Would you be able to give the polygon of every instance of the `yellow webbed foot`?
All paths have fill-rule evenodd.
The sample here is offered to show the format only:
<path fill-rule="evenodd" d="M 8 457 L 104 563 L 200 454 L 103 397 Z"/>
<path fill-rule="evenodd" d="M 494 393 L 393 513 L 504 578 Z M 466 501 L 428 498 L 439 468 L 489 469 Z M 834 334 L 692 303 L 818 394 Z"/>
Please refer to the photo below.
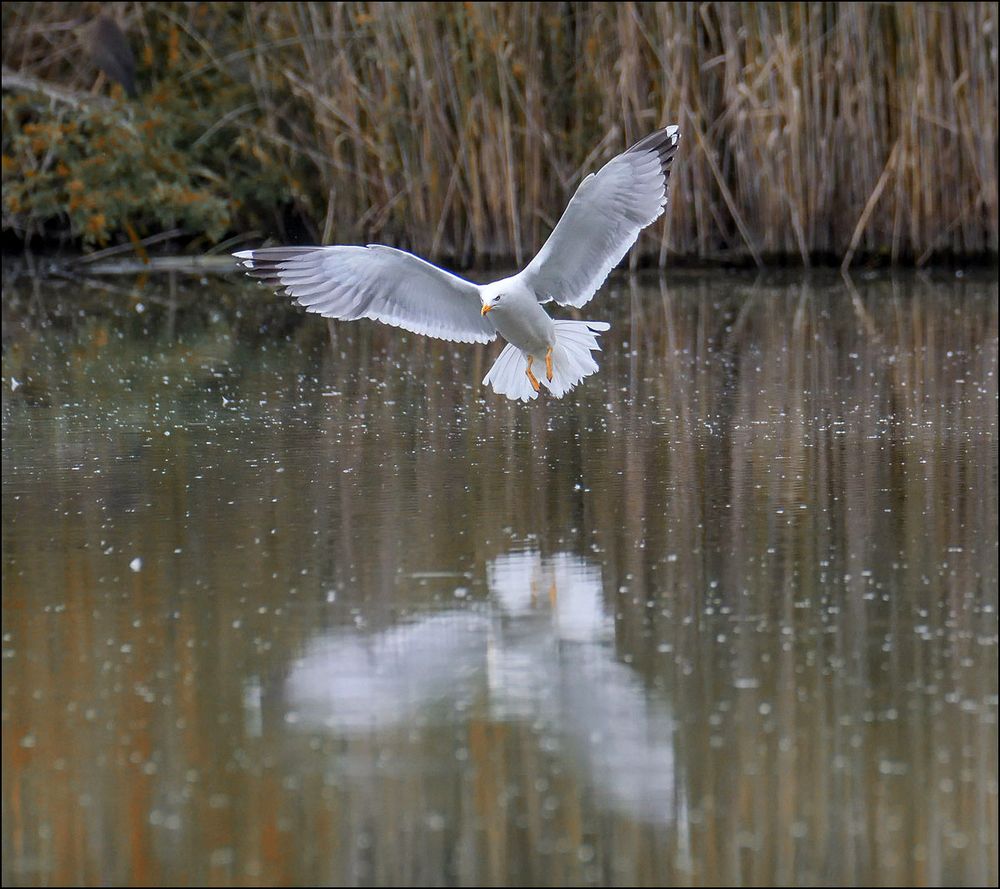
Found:
<path fill-rule="evenodd" d="M 533 373 L 531 369 L 533 361 L 533 356 L 528 356 L 527 363 L 526 374 L 533 388 L 536 393 L 540 392 L 540 383 Z"/>

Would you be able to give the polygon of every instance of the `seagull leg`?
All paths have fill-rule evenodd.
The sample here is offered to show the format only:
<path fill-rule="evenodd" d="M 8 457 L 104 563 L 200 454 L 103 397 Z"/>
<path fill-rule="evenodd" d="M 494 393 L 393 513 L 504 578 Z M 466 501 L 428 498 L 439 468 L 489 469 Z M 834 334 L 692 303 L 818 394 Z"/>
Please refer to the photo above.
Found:
<path fill-rule="evenodd" d="M 540 383 L 533 373 L 531 369 L 533 361 L 533 356 L 529 355 L 527 359 L 527 363 L 526 374 L 533 388 L 536 393 L 540 391 Z"/>
<path fill-rule="evenodd" d="M 546 378 L 550 383 L 553 379 L 553 363 L 552 356 L 553 348 L 551 345 L 547 350 L 545 359 L 546 367 Z"/>

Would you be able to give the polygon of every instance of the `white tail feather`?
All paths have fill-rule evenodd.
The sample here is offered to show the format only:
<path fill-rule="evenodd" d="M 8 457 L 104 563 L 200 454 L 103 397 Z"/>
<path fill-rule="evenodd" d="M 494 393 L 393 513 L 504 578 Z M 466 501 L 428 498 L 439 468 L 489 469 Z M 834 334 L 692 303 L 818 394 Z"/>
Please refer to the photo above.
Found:
<path fill-rule="evenodd" d="M 598 366 L 591 352 L 600 350 L 598 334 L 610 328 L 608 323 L 587 321 L 555 321 L 555 340 L 552 353 L 553 378 L 550 382 L 546 376 L 545 355 L 535 355 L 532 369 L 539 382 L 548 388 L 555 397 L 561 397 L 579 383 L 584 377 L 598 371 Z M 491 385 L 495 392 L 515 400 L 529 401 L 538 397 L 526 374 L 528 354 L 508 343 L 483 380 L 484 384 Z"/>

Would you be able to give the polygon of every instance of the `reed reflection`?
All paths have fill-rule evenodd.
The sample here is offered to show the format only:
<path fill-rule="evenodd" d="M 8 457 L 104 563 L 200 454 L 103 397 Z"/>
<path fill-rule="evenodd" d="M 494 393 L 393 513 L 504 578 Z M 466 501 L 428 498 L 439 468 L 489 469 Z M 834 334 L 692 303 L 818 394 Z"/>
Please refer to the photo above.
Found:
<path fill-rule="evenodd" d="M 493 357 L 363 326 L 328 343 L 326 330 L 273 315 L 273 303 L 245 302 L 241 319 L 202 316 L 203 290 L 179 294 L 175 329 L 156 313 L 81 316 L 75 296 L 55 324 L 5 315 L 4 383 L 3 425 L 5 883 L 521 884 L 994 884 L 997 876 L 997 288 L 995 279 L 779 280 L 675 275 L 669 282 L 614 279 L 605 298 L 614 324 L 597 375 L 571 399 L 514 407 L 486 399 L 476 383 Z"/>

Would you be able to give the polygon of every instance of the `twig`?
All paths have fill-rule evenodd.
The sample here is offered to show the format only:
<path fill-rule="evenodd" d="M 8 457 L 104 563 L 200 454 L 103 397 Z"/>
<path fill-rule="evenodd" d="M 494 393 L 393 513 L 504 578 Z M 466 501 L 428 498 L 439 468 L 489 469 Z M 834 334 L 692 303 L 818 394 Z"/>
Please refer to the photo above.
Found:
<path fill-rule="evenodd" d="M 144 247 L 172 239 L 184 234 L 184 229 L 176 228 L 168 231 L 152 235 L 138 241 L 137 245 L 132 243 L 122 244 L 100 250 L 71 260 L 70 265 L 85 265 L 112 256 L 136 250 L 136 245 Z"/>
<path fill-rule="evenodd" d="M 114 103 L 105 97 L 69 89 L 31 75 L 12 71 L 5 66 L 2 69 L 2 90 L 7 91 L 22 91 L 42 94 L 55 101 L 62 102 L 76 108 L 86 104 L 96 105 L 107 108 L 112 107 Z"/>

